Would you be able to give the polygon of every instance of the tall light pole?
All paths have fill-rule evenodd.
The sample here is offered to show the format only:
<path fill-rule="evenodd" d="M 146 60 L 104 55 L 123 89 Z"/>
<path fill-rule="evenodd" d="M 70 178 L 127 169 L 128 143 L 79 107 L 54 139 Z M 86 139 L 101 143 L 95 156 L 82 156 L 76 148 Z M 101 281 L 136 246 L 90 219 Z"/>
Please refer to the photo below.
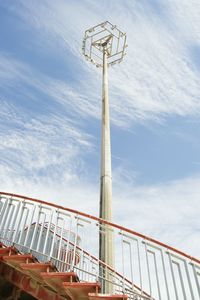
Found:
<path fill-rule="evenodd" d="M 120 31 L 117 27 L 113 25 L 107 21 L 85 31 L 85 35 L 83 41 L 83 45 L 82 49 L 86 59 L 90 61 L 98 67 L 103 67 L 102 94 L 102 126 L 101 149 L 101 175 L 100 198 L 100 202 L 99 217 L 110 222 L 112 221 L 112 183 L 111 160 L 110 124 L 109 109 L 108 84 L 108 66 L 121 62 L 123 58 L 126 45 L 126 34 Z M 107 225 L 101 225 L 99 236 L 99 259 L 109 266 L 114 268 L 114 251 L 113 234 L 111 228 Z M 113 294 L 113 287 L 111 283 L 112 276 L 106 267 L 100 268 L 99 277 L 106 279 L 102 287 L 103 293 Z"/>

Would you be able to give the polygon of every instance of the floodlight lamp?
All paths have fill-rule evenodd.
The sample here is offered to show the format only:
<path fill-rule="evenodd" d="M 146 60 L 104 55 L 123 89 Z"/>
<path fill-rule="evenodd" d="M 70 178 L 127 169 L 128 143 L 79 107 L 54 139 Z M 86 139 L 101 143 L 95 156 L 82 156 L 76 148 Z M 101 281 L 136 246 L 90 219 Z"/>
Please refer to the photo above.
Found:
<path fill-rule="evenodd" d="M 116 28 L 116 25 L 115 25 L 110 28 L 113 30 Z"/>
<path fill-rule="evenodd" d="M 87 58 L 98 67 L 103 67 L 103 53 L 105 49 L 107 52 L 107 58 L 108 58 L 107 62 L 108 66 L 114 65 L 112 64 L 123 60 L 125 48 L 127 47 L 126 42 L 126 34 L 119 30 L 116 25 L 113 25 L 107 21 L 86 30 L 85 33 L 82 46 L 82 50 L 85 57 Z"/>

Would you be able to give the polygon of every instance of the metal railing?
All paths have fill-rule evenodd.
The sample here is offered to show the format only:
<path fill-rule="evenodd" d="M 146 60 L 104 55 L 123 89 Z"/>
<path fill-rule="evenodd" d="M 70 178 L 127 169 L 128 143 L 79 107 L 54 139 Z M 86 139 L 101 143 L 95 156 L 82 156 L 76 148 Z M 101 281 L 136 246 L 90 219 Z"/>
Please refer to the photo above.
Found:
<path fill-rule="evenodd" d="M 102 285 L 109 281 L 113 284 L 115 293 L 123 293 L 128 295 L 130 299 L 134 300 L 145 299 L 168 300 L 195 300 L 200 299 L 200 261 L 182 252 L 155 240 L 133 231 L 92 216 L 67 208 L 39 200 L 17 195 L 2 192 L 0 195 L 0 241 L 9 246 L 13 245 L 22 253 L 31 253 L 40 261 L 44 262 L 51 261 L 57 267 L 58 271 L 75 271 L 81 281 L 100 281 Z M 113 232 L 115 247 L 115 269 L 106 265 L 98 259 L 99 244 L 99 232 L 104 235 L 108 233 L 108 228 Z M 106 279 L 103 275 L 100 278 L 99 274 L 110 274 Z M 100 271 L 105 269 L 109 271 L 104 272 Z"/>

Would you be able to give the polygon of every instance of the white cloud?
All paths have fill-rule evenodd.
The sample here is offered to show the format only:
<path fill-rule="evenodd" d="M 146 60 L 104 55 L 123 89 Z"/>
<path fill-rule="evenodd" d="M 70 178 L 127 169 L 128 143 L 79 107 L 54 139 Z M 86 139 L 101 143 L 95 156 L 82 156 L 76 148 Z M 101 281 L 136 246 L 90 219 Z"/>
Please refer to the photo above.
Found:
<path fill-rule="evenodd" d="M 194 15 L 197 16 L 196 6 L 199 10 L 198 1 L 194 1 L 193 5 L 180 2 L 179 0 L 160 3 L 156 12 L 156 5 L 144 2 L 138 3 L 127 0 L 124 5 L 111 1 L 109 5 L 112 13 L 108 12 L 107 1 L 99 4 L 88 1 L 80 2 L 76 1 L 72 2 L 59 1 L 56 5 L 51 1 L 40 3 L 40 10 L 35 2 L 29 2 L 21 0 L 20 14 L 28 23 L 33 25 L 38 31 L 39 36 L 44 36 L 52 44 L 65 48 L 78 58 L 77 62 L 84 68 L 87 79 L 82 78 L 81 93 L 86 101 L 79 100 L 73 108 L 79 112 L 79 108 L 85 113 L 97 117 L 96 104 L 96 90 L 99 85 L 95 82 L 100 79 L 95 70 L 84 62 L 80 52 L 82 36 L 84 30 L 110 16 L 111 22 L 118 24 L 127 32 L 129 48 L 127 57 L 121 65 L 113 68 L 110 78 L 112 119 L 114 123 L 120 126 L 129 126 L 133 120 L 141 120 L 152 119 L 156 121 L 172 114 L 182 116 L 189 115 L 198 116 L 200 107 L 199 74 L 194 69 L 187 50 L 191 43 L 195 43 L 198 36 L 199 21 L 197 17 L 185 31 L 185 24 L 190 22 Z M 65 53 L 62 48 L 63 57 Z M 19 13 L 19 6 L 16 11 Z M 61 86 L 59 92 L 63 90 Z M 63 86 L 66 92 L 66 86 Z"/>
<path fill-rule="evenodd" d="M 114 203 L 115 213 L 120 220 L 120 223 L 131 229 L 153 237 L 166 243 L 190 253 L 190 254 L 198 257 L 200 224 L 199 213 L 200 206 L 199 197 L 199 193 L 200 175 L 190 177 L 181 179 L 174 181 L 170 181 L 166 183 L 144 186 L 138 186 L 133 183 L 131 185 L 125 181 L 115 184 L 114 189 Z"/>
<path fill-rule="evenodd" d="M 89 85 L 82 85 L 80 89 L 76 89 L 67 82 L 45 75 L 37 70 L 33 67 L 17 59 L 10 55 L 6 54 L 0 52 L 0 81 L 1 79 L 0 85 L 3 91 L 5 91 L 15 97 L 16 94 L 27 98 L 27 101 L 38 101 L 38 96 L 36 93 L 41 93 L 47 97 L 47 99 L 43 100 L 40 94 L 40 102 L 46 101 L 47 106 L 52 104 L 59 103 L 62 110 L 65 110 L 68 120 L 69 118 L 69 114 L 83 118 L 90 116 L 96 118 L 100 118 L 100 101 L 97 100 L 101 97 L 96 93 L 90 92 Z M 77 122 L 77 118 L 73 118 L 73 122 Z M 87 91 L 86 95 L 83 91 Z M 70 121 L 72 122 L 72 117 Z"/>
<path fill-rule="evenodd" d="M 89 153 L 92 148 L 91 137 L 80 129 L 75 122 L 70 121 L 57 112 L 44 114 L 36 112 L 29 116 L 25 110 L 16 107 L 8 101 L 1 99 L 2 109 L 0 113 L 1 120 L 0 133 L 0 152 L 1 182 L 2 188 L 6 182 L 10 177 L 15 183 L 15 180 L 23 181 L 27 177 L 32 178 L 33 182 L 38 182 L 42 179 L 47 181 L 51 178 L 55 184 L 61 181 L 70 182 L 78 179 L 85 175 L 83 157 L 83 153 Z"/>

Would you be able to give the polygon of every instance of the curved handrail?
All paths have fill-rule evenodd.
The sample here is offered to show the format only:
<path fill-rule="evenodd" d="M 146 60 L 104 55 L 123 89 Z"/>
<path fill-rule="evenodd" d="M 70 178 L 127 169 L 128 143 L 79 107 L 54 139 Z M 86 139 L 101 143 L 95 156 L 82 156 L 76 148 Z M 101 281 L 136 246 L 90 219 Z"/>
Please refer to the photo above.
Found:
<path fill-rule="evenodd" d="M 134 235 L 139 237 L 145 240 L 156 244 L 169 250 L 171 250 L 179 255 L 183 256 L 188 259 L 197 263 L 200 264 L 200 259 L 198 259 L 179 250 L 169 245 L 159 241 L 155 239 L 142 234 L 127 228 L 111 222 L 102 219 L 92 215 L 73 209 L 69 208 L 49 202 L 38 199 L 16 194 L 5 192 L 0 192 L 0 195 L 2 195 L 24 199 L 33 201 L 39 203 L 44 204 L 60 209 L 65 210 L 72 213 L 77 214 L 82 216 L 99 222 L 104 224 L 109 225 L 125 232 L 127 232 Z"/>
<path fill-rule="evenodd" d="M 22 235 L 22 228 L 18 233 L 21 237 L 19 243 L 19 239 L 11 240 L 17 230 L 13 229 L 11 230 L 9 226 L 3 227 L 1 225 L 0 237 L 0 241 L 2 241 L 8 245 L 14 245 L 17 249 L 23 253 L 32 252 L 35 257 L 40 261 L 46 261 L 51 260 L 59 271 L 64 271 L 75 270 L 79 272 L 84 272 L 94 278 L 90 278 L 90 280 L 98 279 L 102 281 L 107 281 L 112 280 L 116 290 L 116 292 L 119 287 L 119 292 L 125 292 L 131 295 L 131 299 L 144 299 L 148 300 L 153 299 L 148 293 L 144 292 L 141 288 L 117 272 L 111 267 L 107 265 L 101 261 L 95 256 L 86 251 L 77 244 L 77 239 L 80 239 L 80 236 L 76 233 L 76 243 L 66 239 L 65 237 L 62 237 L 62 242 L 68 243 L 68 249 L 63 251 L 59 258 L 59 259 L 55 257 L 55 250 L 51 257 L 46 253 L 49 251 L 39 251 L 38 246 L 36 251 L 30 245 L 29 242 L 27 247 L 26 235 L 32 231 L 31 236 L 33 241 L 34 230 L 37 226 L 36 232 L 37 230 L 46 234 L 43 229 L 48 229 L 48 222 L 43 222 L 43 224 L 34 222 L 23 227 L 23 233 Z M 20 195 L 3 192 L 0 192 L 0 204 L 1 202 L 1 198 L 6 197 L 10 200 L 20 200 L 24 201 L 27 200 L 45 206 L 53 207 L 57 209 L 63 210 L 74 214 L 77 216 L 82 216 L 86 218 L 87 214 L 81 213 L 75 210 L 67 208 L 37 199 L 32 198 Z M 97 270 L 102 268 L 107 270 L 110 277 L 109 280 L 101 277 L 95 271 L 95 274 L 87 270 L 84 270 L 78 267 L 77 265 L 80 259 L 80 253 L 88 263 L 92 264 Z M 57 231 L 61 232 L 62 228 L 57 225 L 55 232 L 55 236 L 57 240 L 61 237 Z M 49 231 L 53 236 L 55 231 L 51 228 L 56 226 L 52 223 L 49 223 Z M 91 219 L 95 220 L 99 218 L 91 216 Z M 70 235 L 75 236 L 74 232 L 70 231 Z M 1 206 L 0 209 L 0 216 L 3 217 L 1 213 Z M 122 291 L 122 286 L 123 284 L 124 291 Z M 6 235 L 10 235 L 8 239 Z M 57 247 L 56 252 L 59 252 Z M 0 220 L 0 226 L 1 224 L 1 218 Z M 40 236 L 38 234 L 37 238 Z M 4 215 L 5 217 L 5 210 Z"/>
<path fill-rule="evenodd" d="M 76 270 L 81 280 L 97 280 L 97 278 L 104 284 L 111 281 L 115 288 L 115 292 L 127 293 L 132 300 L 146 299 L 179 300 L 196 300 L 200 295 L 200 260 L 170 246 L 132 230 L 104 220 L 97 217 L 52 203 L 12 193 L 0 192 L 0 240 L 9 245 L 13 244 L 20 250 L 26 252 L 31 251 L 39 260 L 46 261 L 51 260 L 60 271 Z M 114 269 L 97 259 L 98 255 L 98 238 L 100 233 L 106 236 L 110 230 L 113 232 L 116 252 L 116 265 Z M 65 238 L 69 231 L 68 239 Z M 99 271 L 103 268 L 104 271 Z"/>

